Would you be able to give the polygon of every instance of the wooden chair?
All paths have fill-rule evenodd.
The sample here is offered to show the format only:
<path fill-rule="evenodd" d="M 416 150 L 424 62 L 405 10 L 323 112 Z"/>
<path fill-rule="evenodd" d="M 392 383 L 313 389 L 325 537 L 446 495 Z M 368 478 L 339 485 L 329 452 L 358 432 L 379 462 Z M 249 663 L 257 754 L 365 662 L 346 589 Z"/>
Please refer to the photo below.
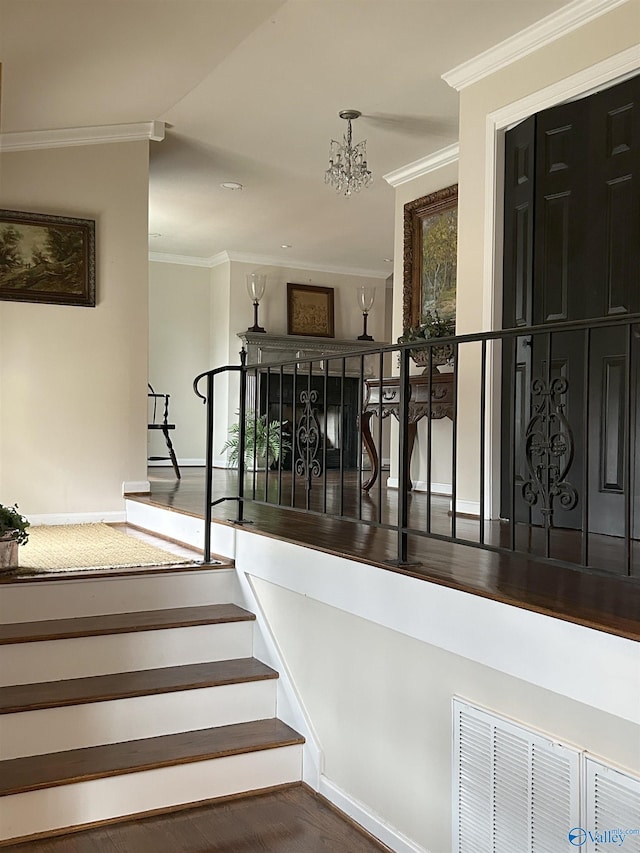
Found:
<path fill-rule="evenodd" d="M 164 394 L 156 393 L 151 385 L 148 384 L 149 392 L 147 397 L 153 401 L 152 406 L 151 422 L 148 423 L 148 430 L 158 430 L 163 433 L 168 451 L 169 456 L 152 456 L 148 457 L 148 462 L 168 460 L 171 461 L 177 478 L 180 479 L 181 475 L 174 449 L 169 434 L 171 431 L 176 429 L 176 425 L 169 422 L 169 404 L 170 394 Z M 159 400 L 165 401 L 158 407 Z M 158 408 L 163 409 L 160 415 Z"/>

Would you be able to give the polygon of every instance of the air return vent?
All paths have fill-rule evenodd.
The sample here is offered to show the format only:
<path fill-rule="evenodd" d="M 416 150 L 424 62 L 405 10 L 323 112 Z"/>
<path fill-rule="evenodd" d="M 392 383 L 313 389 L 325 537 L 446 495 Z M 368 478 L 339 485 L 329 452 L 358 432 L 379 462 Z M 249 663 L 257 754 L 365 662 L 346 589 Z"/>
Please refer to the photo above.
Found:
<path fill-rule="evenodd" d="M 580 751 L 552 741 L 537 733 L 496 715 L 454 699 L 454 753 L 453 852 L 458 853 L 565 853 L 570 849 L 568 834 L 571 829 L 580 825 Z"/>
<path fill-rule="evenodd" d="M 586 786 L 584 827 L 586 843 L 581 849 L 586 853 L 595 853 L 619 849 L 627 853 L 640 853 L 640 780 L 629 776 L 620 771 L 587 756 L 585 760 L 585 782 Z"/>

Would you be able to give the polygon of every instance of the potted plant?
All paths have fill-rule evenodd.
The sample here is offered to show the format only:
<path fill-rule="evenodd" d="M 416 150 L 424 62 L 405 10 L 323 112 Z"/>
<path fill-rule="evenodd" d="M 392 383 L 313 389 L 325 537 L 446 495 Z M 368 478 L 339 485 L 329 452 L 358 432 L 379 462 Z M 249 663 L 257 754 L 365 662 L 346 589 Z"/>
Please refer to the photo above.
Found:
<path fill-rule="evenodd" d="M 455 317 L 441 318 L 437 310 L 432 311 L 426 310 L 423 323 L 416 327 L 409 327 L 404 330 L 403 335 L 398 338 L 398 343 L 419 342 L 436 338 L 449 337 L 455 335 Z M 429 362 L 429 350 L 432 350 L 431 363 L 434 368 L 448 363 L 453 356 L 454 348 L 452 344 L 444 344 L 440 346 L 426 347 L 418 347 L 409 351 L 416 365 L 428 368 Z"/>
<path fill-rule="evenodd" d="M 288 422 L 275 420 L 268 422 L 266 415 L 259 415 L 253 410 L 247 410 L 245 417 L 245 463 L 248 468 L 262 469 L 275 463 L 291 448 L 291 440 L 281 429 Z M 229 428 L 229 437 L 223 447 L 222 452 L 229 450 L 229 462 L 232 467 L 237 466 L 239 458 L 240 440 L 240 425 L 239 420 Z"/>
<path fill-rule="evenodd" d="M 10 570 L 18 567 L 18 546 L 27 542 L 29 537 L 27 530 L 31 523 L 18 511 L 17 503 L 12 507 L 0 505 L 0 571 Z"/>

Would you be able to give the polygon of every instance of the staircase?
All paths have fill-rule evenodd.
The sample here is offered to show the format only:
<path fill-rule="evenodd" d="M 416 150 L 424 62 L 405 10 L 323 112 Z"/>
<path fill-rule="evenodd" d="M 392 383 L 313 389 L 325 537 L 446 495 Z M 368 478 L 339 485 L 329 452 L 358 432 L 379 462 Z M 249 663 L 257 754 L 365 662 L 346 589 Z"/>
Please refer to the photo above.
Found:
<path fill-rule="evenodd" d="M 232 566 L 90 577 L 78 575 L 0 583 L 0 846 L 39 834 L 55 834 L 86 825 L 301 781 L 303 738 L 275 717 L 277 672 L 252 657 L 254 616 L 238 605 L 237 581 Z"/>

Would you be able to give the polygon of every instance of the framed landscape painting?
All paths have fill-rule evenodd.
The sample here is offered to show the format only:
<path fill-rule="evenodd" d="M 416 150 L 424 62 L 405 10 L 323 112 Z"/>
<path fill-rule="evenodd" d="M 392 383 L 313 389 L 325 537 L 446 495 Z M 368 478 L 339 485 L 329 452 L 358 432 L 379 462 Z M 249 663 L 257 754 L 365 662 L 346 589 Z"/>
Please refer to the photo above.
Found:
<path fill-rule="evenodd" d="M 455 316 L 457 275 L 457 230 L 458 186 L 454 185 L 407 203 L 404 208 L 404 275 L 403 298 L 403 325 L 405 329 L 418 327 L 424 322 L 427 314 L 437 312 L 442 319 L 450 319 Z"/>
<path fill-rule="evenodd" d="M 292 335 L 304 335 L 324 337 L 334 337 L 334 288 L 317 286 L 287 283 L 287 334 Z"/>
<path fill-rule="evenodd" d="M 95 221 L 60 216 L 4 210 L 0 210 L 0 299 L 4 300 L 94 307 L 96 303 L 95 247 Z"/>

